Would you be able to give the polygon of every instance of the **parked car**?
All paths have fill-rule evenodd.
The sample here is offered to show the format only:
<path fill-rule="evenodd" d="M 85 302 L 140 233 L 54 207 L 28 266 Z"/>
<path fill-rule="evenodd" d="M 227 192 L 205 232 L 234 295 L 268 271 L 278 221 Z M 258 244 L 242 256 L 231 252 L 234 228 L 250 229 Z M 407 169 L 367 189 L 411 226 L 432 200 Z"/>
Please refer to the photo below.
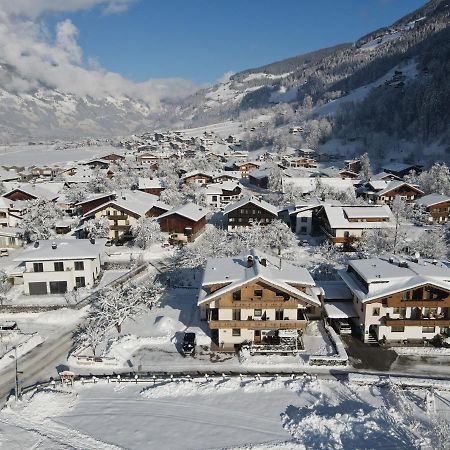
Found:
<path fill-rule="evenodd" d="M 338 334 L 345 335 L 350 335 L 352 332 L 351 325 L 348 319 L 335 319 L 332 321 L 332 325 L 335 330 Z"/>
<path fill-rule="evenodd" d="M 9 252 L 8 249 L 4 248 L 0 249 L 0 257 L 5 257 L 9 256 Z"/>
<path fill-rule="evenodd" d="M 110 240 L 106 241 L 105 246 L 110 247 L 111 247 L 113 243 L 111 242 L 113 241 Z"/>
<path fill-rule="evenodd" d="M 196 341 L 196 337 L 195 333 L 190 332 L 186 332 L 183 337 L 182 346 L 182 351 L 183 355 L 187 356 L 189 355 L 193 356 L 195 353 Z"/>

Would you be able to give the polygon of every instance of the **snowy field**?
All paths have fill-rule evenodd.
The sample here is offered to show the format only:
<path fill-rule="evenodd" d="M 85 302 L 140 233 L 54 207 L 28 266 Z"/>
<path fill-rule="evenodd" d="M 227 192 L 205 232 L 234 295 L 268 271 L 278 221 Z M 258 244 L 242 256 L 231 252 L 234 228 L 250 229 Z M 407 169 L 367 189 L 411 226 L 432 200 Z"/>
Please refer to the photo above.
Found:
<path fill-rule="evenodd" d="M 31 145 L 24 144 L 22 145 L 4 145 L 0 146 L 0 165 L 7 165 L 5 166 L 15 165 L 28 167 L 34 165 L 44 165 L 73 162 L 87 160 L 114 152 L 118 154 L 118 149 L 110 146 L 98 146 L 62 149 L 57 149 L 52 145 Z"/>
<path fill-rule="evenodd" d="M 81 384 L 77 382 L 73 392 L 62 393 L 49 390 L 27 395 L 19 404 L 11 403 L 0 414 L 0 447 L 12 450 L 27 448 L 52 450 L 61 448 L 112 449 L 118 448 L 137 449 L 151 448 L 158 449 L 266 448 L 299 449 L 445 449 L 449 435 L 450 392 L 437 390 L 432 393 L 423 389 L 402 389 L 393 385 L 382 386 L 316 379 L 306 376 L 295 380 L 285 378 L 209 380 L 158 382 L 154 385 L 114 383 Z"/>

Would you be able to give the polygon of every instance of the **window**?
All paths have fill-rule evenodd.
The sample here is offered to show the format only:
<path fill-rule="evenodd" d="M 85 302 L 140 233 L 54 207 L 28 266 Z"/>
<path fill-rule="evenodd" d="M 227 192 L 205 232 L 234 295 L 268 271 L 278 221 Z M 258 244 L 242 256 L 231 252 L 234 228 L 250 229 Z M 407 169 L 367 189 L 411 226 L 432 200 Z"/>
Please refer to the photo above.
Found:
<path fill-rule="evenodd" d="M 307 222 L 308 218 L 306 217 L 301 217 L 301 222 Z"/>
<path fill-rule="evenodd" d="M 262 315 L 262 309 L 255 309 L 254 312 L 254 316 L 257 317 L 261 317 Z"/>
<path fill-rule="evenodd" d="M 41 272 L 45 271 L 43 269 L 43 263 L 33 263 L 33 272 Z"/>
<path fill-rule="evenodd" d="M 84 262 L 82 261 L 75 261 L 74 265 L 75 271 L 83 271 L 84 269 Z"/>
<path fill-rule="evenodd" d="M 380 314 L 380 308 L 378 307 L 374 307 L 372 311 L 372 315 L 375 316 L 379 316 Z"/>
<path fill-rule="evenodd" d="M 62 262 L 54 262 L 54 270 L 58 272 L 63 271 L 64 271 L 64 263 Z"/>
<path fill-rule="evenodd" d="M 392 332 L 404 332 L 404 328 L 406 327 L 403 326 L 392 326 L 391 329 Z"/>
<path fill-rule="evenodd" d="M 239 309 L 233 309 L 232 312 L 232 320 L 239 321 L 241 320 L 241 310 Z"/>
<path fill-rule="evenodd" d="M 300 232 L 300 233 L 305 234 L 307 232 L 307 228 L 305 227 L 301 227 Z"/>
<path fill-rule="evenodd" d="M 85 277 L 77 277 L 76 276 L 75 281 L 76 288 L 80 288 L 85 287 Z"/>
<path fill-rule="evenodd" d="M 435 333 L 435 327 L 422 327 L 422 333 Z"/>
<path fill-rule="evenodd" d="M 284 310 L 276 310 L 275 313 L 275 320 L 283 320 L 284 318 Z"/>
<path fill-rule="evenodd" d="M 405 291 L 404 293 L 403 291 L 402 300 L 410 300 L 410 291 Z"/>
<path fill-rule="evenodd" d="M 232 329 L 232 336 L 241 336 L 241 330 L 239 329 Z"/>
<path fill-rule="evenodd" d="M 240 290 L 238 291 L 233 292 L 233 300 L 236 301 L 240 301 L 241 299 L 241 292 Z"/>
<path fill-rule="evenodd" d="M 254 296 L 257 297 L 262 297 L 263 291 L 260 289 L 258 289 L 254 291 Z"/>
<path fill-rule="evenodd" d="M 212 197 L 212 201 L 217 201 L 217 195 L 213 195 Z"/>

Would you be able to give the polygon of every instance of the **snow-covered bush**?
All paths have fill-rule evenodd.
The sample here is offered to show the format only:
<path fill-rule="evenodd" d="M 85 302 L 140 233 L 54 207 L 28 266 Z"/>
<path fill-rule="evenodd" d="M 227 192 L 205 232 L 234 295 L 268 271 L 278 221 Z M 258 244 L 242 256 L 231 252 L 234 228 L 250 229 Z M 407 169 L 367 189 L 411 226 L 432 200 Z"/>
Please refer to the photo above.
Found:
<path fill-rule="evenodd" d="M 27 241 L 48 239 L 55 234 L 54 228 L 63 215 L 62 211 L 56 206 L 54 202 L 48 200 L 38 199 L 31 202 L 27 210 L 22 219 L 21 226 L 24 230 L 24 235 Z"/>
<path fill-rule="evenodd" d="M 141 219 L 130 229 L 135 239 L 136 245 L 143 249 L 148 249 L 152 245 L 156 243 L 162 242 L 166 239 L 164 234 L 160 230 L 160 226 L 155 218 L 150 218 L 146 217 Z"/>

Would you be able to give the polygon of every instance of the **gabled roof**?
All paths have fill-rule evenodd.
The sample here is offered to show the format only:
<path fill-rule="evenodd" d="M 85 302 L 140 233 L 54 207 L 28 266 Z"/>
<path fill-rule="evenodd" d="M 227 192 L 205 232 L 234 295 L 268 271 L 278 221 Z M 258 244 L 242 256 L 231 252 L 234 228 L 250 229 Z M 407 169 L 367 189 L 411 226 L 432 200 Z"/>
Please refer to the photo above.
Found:
<path fill-rule="evenodd" d="M 58 193 L 56 192 L 54 187 L 50 187 L 50 183 L 5 183 L 5 186 L 10 190 L 2 195 L 5 197 L 15 191 L 20 191 L 37 199 L 54 200 L 58 197 Z M 63 188 L 64 183 L 58 183 L 57 189 L 58 191 Z"/>
<path fill-rule="evenodd" d="M 403 186 L 406 186 L 410 189 L 423 194 L 423 190 L 422 192 L 417 186 L 401 181 L 393 180 L 387 184 L 385 188 L 378 192 L 377 193 L 378 196 L 384 195 Z"/>
<path fill-rule="evenodd" d="M 184 204 L 171 209 L 165 213 L 164 213 L 158 217 L 158 220 L 175 214 L 193 221 L 197 222 L 206 216 L 208 212 L 208 210 L 193 203 L 189 202 L 189 203 Z"/>
<path fill-rule="evenodd" d="M 308 294 L 291 285 L 293 284 L 311 287 L 314 286 L 314 281 L 308 271 L 301 267 L 296 267 L 289 263 L 268 255 L 258 250 L 252 249 L 248 254 L 240 255 L 236 257 L 222 258 L 211 258 L 207 260 L 206 266 L 203 275 L 202 284 L 198 300 L 199 305 L 213 300 L 228 292 L 238 289 L 244 285 L 256 281 L 261 281 L 290 294 L 308 303 L 319 306 L 320 302 L 313 293 Z M 208 292 L 208 286 L 220 284 L 228 283 L 227 285 L 210 294 Z M 247 267 L 247 260 L 250 255 L 253 259 L 253 267 Z M 267 265 L 262 264 L 264 259 Z"/>
<path fill-rule="evenodd" d="M 154 179 L 149 178 L 139 177 L 138 180 L 138 188 L 141 189 L 159 189 L 163 188 L 161 181 L 159 178 L 152 178 Z"/>
<path fill-rule="evenodd" d="M 223 214 L 226 215 L 233 211 L 242 207 L 249 203 L 254 205 L 265 210 L 270 213 L 277 217 L 278 211 L 276 207 L 263 200 L 260 200 L 255 197 L 246 196 L 239 200 L 239 201 L 229 205 L 224 209 Z"/>
<path fill-rule="evenodd" d="M 233 191 L 237 188 L 240 188 L 242 191 L 242 188 L 239 182 L 233 181 L 224 181 L 226 182 L 217 183 L 213 183 L 206 186 L 204 188 L 207 194 L 218 195 L 222 195 L 223 191 Z"/>
<path fill-rule="evenodd" d="M 371 176 L 371 181 L 383 180 L 386 178 L 393 178 L 399 180 L 400 180 L 400 178 L 394 174 L 383 171 Z"/>
<path fill-rule="evenodd" d="M 442 195 L 443 194 L 431 193 L 433 194 L 426 195 L 414 201 L 417 205 L 427 207 L 435 205 L 441 203 L 450 201 L 450 196 Z"/>
<path fill-rule="evenodd" d="M 203 175 L 209 178 L 211 178 L 213 177 L 213 173 L 208 171 L 195 170 L 193 171 L 188 172 L 181 177 L 181 179 L 186 179 L 195 176 Z"/>
<path fill-rule="evenodd" d="M 83 217 L 84 218 L 91 216 L 96 212 L 111 206 L 128 211 L 142 217 L 154 206 L 154 203 L 158 201 L 158 197 L 154 195 L 145 193 L 140 191 L 123 191 L 118 193 L 115 199 L 108 201 L 86 213 Z"/>

